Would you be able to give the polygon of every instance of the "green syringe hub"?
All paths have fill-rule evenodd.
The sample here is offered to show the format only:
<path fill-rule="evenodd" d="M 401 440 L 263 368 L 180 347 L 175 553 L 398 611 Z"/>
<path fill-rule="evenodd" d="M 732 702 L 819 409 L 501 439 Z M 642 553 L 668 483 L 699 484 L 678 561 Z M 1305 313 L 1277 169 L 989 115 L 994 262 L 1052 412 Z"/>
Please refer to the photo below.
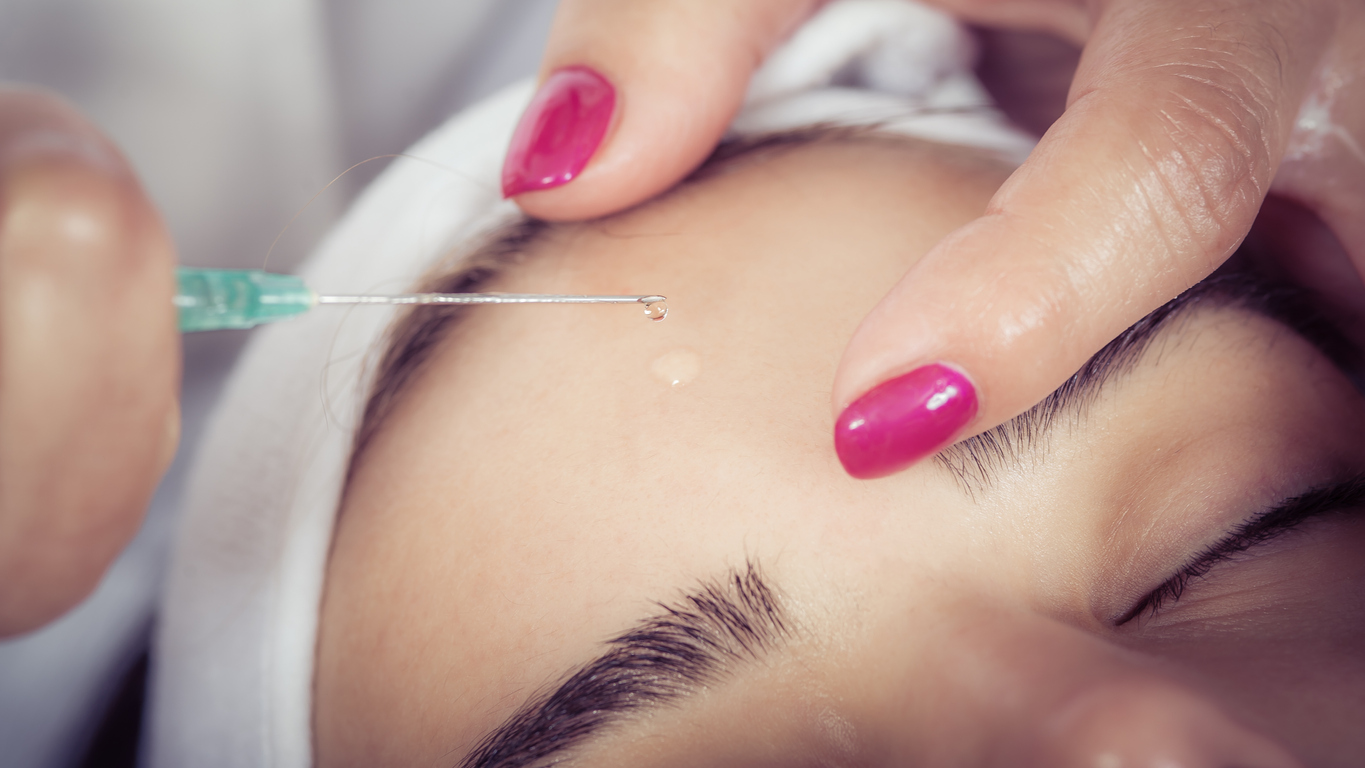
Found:
<path fill-rule="evenodd" d="M 243 329 L 304 313 L 316 305 L 316 294 L 298 277 L 255 270 L 210 269 L 179 267 L 177 271 L 178 289 L 174 301 L 179 317 L 179 328 L 182 332 L 227 329 Z"/>

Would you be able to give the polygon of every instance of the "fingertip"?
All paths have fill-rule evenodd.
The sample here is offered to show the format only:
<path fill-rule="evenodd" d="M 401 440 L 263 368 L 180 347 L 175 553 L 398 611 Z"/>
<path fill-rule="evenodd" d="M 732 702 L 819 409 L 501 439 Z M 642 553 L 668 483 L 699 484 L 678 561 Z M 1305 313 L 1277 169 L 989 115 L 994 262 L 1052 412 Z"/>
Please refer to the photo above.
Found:
<path fill-rule="evenodd" d="M 875 403 L 887 447 L 873 464 L 882 475 L 898 472 L 954 443 L 1005 421 L 1039 401 L 1077 368 L 1071 364 L 1090 338 L 1074 339 L 1071 323 L 1084 315 L 1090 336 L 1103 337 L 1117 310 L 1103 316 L 1087 312 L 1088 302 L 1081 302 L 1050 263 L 1050 251 L 1025 260 L 1014 243 L 1034 241 L 1032 233 L 1024 238 L 1006 217 L 989 215 L 955 231 L 919 260 L 863 320 L 845 349 L 832 387 L 832 404 L 841 425 L 869 401 Z M 946 398 L 950 386 L 956 389 L 943 414 L 929 414 L 930 398 L 941 392 Z M 941 371 L 939 378 L 929 378 L 929 371 Z M 916 376 L 926 377 L 917 384 L 911 384 Z"/>
<path fill-rule="evenodd" d="M 502 191 L 532 217 L 553 221 L 582 220 L 618 212 L 665 192 L 701 164 L 717 144 L 740 105 L 749 72 L 734 75 L 740 82 L 699 89 L 672 76 L 668 85 L 656 85 L 657 74 L 645 72 L 618 75 L 610 63 L 593 65 L 573 64 L 554 70 L 541 86 L 516 127 L 502 171 Z"/>
<path fill-rule="evenodd" d="M 628 0 L 564 0 L 556 18 L 543 64 L 546 76 L 515 131 L 503 169 L 502 190 L 530 215 L 545 220 L 578 220 L 611 214 L 647 200 L 675 185 L 705 160 L 720 140 L 742 104 L 751 75 L 764 56 L 813 11 L 815 3 L 784 0 L 755 0 L 734 4 L 697 3 L 693 0 L 673 0 L 644 4 Z"/>
<path fill-rule="evenodd" d="M 132 179 L 133 174 L 126 160 L 116 147 L 70 103 L 57 94 L 39 89 L 0 85 L 0 173 L 6 173 L 23 166 L 42 163 L 65 162 L 95 170 L 111 178 Z"/>
<path fill-rule="evenodd" d="M 610 81 L 594 69 L 584 66 L 568 66 L 551 73 L 540 86 L 516 128 L 504 163 L 501 182 L 504 198 L 511 198 L 531 192 L 559 187 L 577 178 L 589 162 L 606 136 L 615 114 L 616 92 Z"/>
<path fill-rule="evenodd" d="M 933 363 L 887 380 L 869 390 L 843 409 L 836 421 L 834 440 L 837 455 L 847 474 L 858 479 L 874 479 L 897 473 L 949 445 L 975 418 L 979 405 L 975 386 L 963 372 L 943 363 Z"/>
<path fill-rule="evenodd" d="M 61 614 L 88 594 L 137 529 L 174 444 L 178 421 L 179 340 L 172 301 L 174 250 L 161 219 L 117 149 L 70 106 L 50 95 L 28 90 L 0 89 L 0 393 L 0 457 L 8 480 L 0 490 L 0 635 L 31 629 Z"/>

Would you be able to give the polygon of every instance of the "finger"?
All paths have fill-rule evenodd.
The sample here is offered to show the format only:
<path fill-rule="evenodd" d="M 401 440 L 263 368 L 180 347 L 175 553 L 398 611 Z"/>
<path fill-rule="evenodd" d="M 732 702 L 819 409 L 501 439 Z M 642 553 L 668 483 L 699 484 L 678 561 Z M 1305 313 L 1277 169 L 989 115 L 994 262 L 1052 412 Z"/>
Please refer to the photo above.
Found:
<path fill-rule="evenodd" d="M 565 0 L 558 10 L 542 66 L 542 85 L 519 125 L 504 166 L 503 187 L 532 216 L 555 220 L 588 218 L 623 209 L 669 188 L 702 162 L 714 148 L 741 105 L 750 76 L 763 58 L 818 6 L 817 0 Z"/>
<path fill-rule="evenodd" d="M 136 530 L 152 492 L 173 451 L 178 422 L 177 399 L 179 353 L 173 306 L 173 253 L 162 223 L 118 152 L 70 107 L 51 96 L 28 90 L 0 89 L 0 636 L 28 630 L 56 616 L 85 596 Z"/>
<path fill-rule="evenodd" d="M 1104 8 L 1081 60 L 1068 109 L 991 202 L 986 215 L 949 237 L 909 271 L 860 326 L 842 359 L 832 394 L 837 412 L 836 445 L 848 471 L 862 478 L 889 474 L 961 438 L 1000 424 L 1041 400 L 1123 329 L 1211 272 L 1233 251 L 1250 226 L 1283 152 L 1290 120 L 1333 20 L 1327 14 L 1312 16 L 1293 4 L 1259 3 L 1254 10 L 1232 2 L 1203 4 L 1133 2 Z"/>

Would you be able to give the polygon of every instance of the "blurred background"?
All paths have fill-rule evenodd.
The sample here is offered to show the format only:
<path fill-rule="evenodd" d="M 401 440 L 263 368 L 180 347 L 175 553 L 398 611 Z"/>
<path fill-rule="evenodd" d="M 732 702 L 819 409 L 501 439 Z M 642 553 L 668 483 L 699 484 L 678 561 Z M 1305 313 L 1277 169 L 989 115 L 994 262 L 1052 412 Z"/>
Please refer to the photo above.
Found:
<path fill-rule="evenodd" d="M 184 265 L 257 268 L 294 214 L 341 172 L 366 158 L 400 152 L 459 109 L 535 71 L 558 0 L 0 0 L 0 81 L 46 87 L 73 102 L 121 146 L 169 225 Z M 227 371 L 247 336 L 240 331 L 185 336 L 184 419 L 181 447 L 139 534 L 90 599 L 52 626 L 0 644 L 0 768 L 135 765 L 148 637 L 185 469 Z M 272 271 L 293 271 L 359 190 L 391 160 L 364 164 L 320 196 L 280 239 L 268 263 Z"/>

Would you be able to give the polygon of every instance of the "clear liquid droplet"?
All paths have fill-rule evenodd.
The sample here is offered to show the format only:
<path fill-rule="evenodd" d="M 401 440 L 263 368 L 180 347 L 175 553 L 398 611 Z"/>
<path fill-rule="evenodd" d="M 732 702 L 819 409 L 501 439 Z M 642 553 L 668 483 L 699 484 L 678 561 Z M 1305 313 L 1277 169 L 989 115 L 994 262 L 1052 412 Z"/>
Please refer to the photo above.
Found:
<path fill-rule="evenodd" d="M 650 320 L 658 322 L 666 318 L 668 312 L 668 307 L 665 301 L 656 301 L 645 304 L 644 313 Z"/>
<path fill-rule="evenodd" d="M 701 363 L 700 355 L 692 349 L 686 348 L 678 348 L 669 351 L 654 360 L 651 365 L 650 370 L 654 377 L 673 388 L 684 387 L 696 379 L 700 371 Z"/>

